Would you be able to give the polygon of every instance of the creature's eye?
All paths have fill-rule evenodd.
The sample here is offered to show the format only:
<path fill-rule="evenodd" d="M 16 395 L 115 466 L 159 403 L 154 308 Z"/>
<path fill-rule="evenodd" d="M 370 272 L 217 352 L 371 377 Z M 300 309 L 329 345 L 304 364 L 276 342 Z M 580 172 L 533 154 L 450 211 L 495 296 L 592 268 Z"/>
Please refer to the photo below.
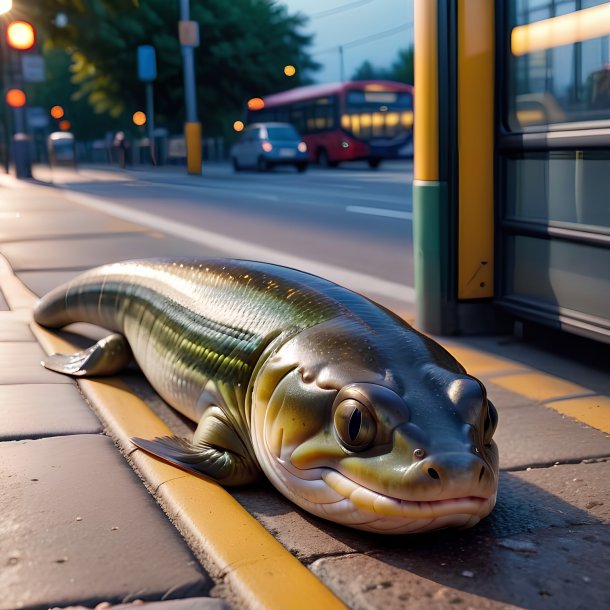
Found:
<path fill-rule="evenodd" d="M 367 407 L 358 401 L 352 398 L 343 400 L 337 407 L 334 416 L 334 424 L 337 435 L 342 444 L 348 449 L 352 451 L 362 451 L 370 447 L 375 437 L 376 431 L 375 419 Z"/>

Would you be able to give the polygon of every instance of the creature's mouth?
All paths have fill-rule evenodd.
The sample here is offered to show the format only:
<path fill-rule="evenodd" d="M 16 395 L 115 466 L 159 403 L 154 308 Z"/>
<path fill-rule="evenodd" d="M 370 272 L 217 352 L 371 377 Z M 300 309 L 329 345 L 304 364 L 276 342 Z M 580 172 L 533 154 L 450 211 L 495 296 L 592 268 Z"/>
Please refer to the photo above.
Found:
<path fill-rule="evenodd" d="M 424 519 L 433 520 L 454 515 L 472 515 L 481 518 L 490 513 L 495 501 L 495 497 L 466 496 L 437 500 L 428 500 L 418 501 L 395 498 L 365 488 L 355 483 L 337 471 L 331 470 L 325 470 L 321 475 L 327 485 L 337 493 L 353 504 L 355 508 L 374 514 L 380 518 Z"/>

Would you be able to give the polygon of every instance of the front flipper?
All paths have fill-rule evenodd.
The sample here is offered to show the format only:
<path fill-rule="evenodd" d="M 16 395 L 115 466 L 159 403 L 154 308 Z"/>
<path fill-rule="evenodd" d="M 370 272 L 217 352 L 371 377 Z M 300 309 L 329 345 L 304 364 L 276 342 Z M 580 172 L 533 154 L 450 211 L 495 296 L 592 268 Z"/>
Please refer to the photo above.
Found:
<path fill-rule="evenodd" d="M 97 376 L 112 375 L 124 369 L 132 359 L 132 353 L 126 338 L 119 334 L 113 334 L 102 339 L 89 348 L 72 354 L 52 354 L 42 361 L 43 366 L 48 369 L 71 376 Z"/>
<path fill-rule="evenodd" d="M 230 486 L 247 484 L 256 481 L 261 475 L 259 466 L 251 456 L 236 432 L 227 422 L 221 410 L 217 407 L 211 407 L 204 415 L 195 433 L 193 442 L 174 436 L 158 437 L 153 440 L 134 438 L 130 439 L 134 444 L 145 451 L 195 474 L 206 475 L 224 485 Z"/>

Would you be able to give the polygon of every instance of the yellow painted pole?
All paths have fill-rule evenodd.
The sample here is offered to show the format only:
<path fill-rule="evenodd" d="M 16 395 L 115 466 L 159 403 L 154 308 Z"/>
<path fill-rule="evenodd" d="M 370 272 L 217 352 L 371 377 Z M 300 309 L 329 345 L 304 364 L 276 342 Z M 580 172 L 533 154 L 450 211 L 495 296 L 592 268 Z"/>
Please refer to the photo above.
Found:
<path fill-rule="evenodd" d="M 187 172 L 190 174 L 201 174 L 202 164 L 201 127 L 201 123 L 197 122 L 187 122 L 184 127 L 186 147 L 187 157 Z"/>
<path fill-rule="evenodd" d="M 494 6 L 490 0 L 458 0 L 458 109 L 459 191 L 458 276 L 458 299 L 475 299 L 492 297 L 494 290 L 494 181 Z"/>
<path fill-rule="evenodd" d="M 439 181 L 439 152 L 438 148 L 439 138 L 438 91 L 438 22 L 437 13 L 438 9 L 436 0 L 415 0 L 414 9 L 415 34 L 414 39 L 415 49 L 414 68 L 415 72 L 414 93 L 414 106 L 415 126 L 414 135 L 414 180 L 419 181 Z"/>

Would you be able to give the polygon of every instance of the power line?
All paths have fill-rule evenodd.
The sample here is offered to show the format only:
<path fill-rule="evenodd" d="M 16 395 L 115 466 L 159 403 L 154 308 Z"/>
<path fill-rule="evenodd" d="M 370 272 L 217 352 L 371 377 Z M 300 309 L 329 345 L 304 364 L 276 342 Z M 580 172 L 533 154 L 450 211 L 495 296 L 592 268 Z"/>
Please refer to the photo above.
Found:
<path fill-rule="evenodd" d="M 322 18 L 353 9 L 368 3 L 372 2 L 372 0 L 358 0 L 333 8 L 322 11 L 309 15 L 309 19 L 315 19 Z"/>
<path fill-rule="evenodd" d="M 412 23 L 406 23 L 399 26 L 354 40 L 340 45 L 336 45 L 313 53 L 313 55 L 318 55 L 336 51 L 339 47 L 344 49 L 361 45 L 408 29 L 412 27 Z"/>

